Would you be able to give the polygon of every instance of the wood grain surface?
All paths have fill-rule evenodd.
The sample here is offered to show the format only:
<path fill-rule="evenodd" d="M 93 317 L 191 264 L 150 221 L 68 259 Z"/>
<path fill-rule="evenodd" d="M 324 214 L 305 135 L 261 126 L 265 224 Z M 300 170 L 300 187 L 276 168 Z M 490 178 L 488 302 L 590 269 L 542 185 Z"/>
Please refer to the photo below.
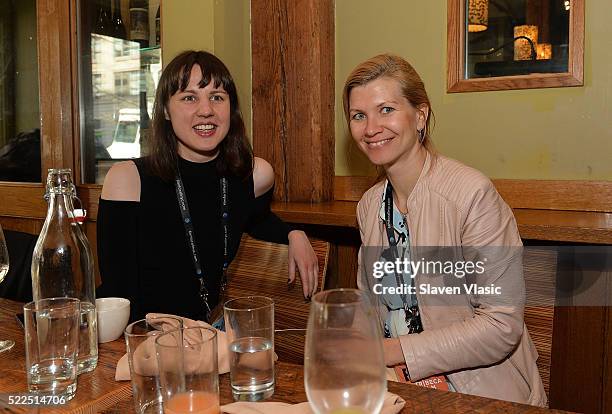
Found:
<path fill-rule="evenodd" d="M 122 337 L 116 341 L 100 345 L 100 356 L 98 367 L 92 372 L 79 376 L 77 394 L 67 405 L 46 408 L 41 412 L 50 413 L 134 413 L 130 382 L 114 382 L 114 374 L 116 363 L 125 351 L 125 342 Z M 446 392 L 405 384 L 388 382 L 388 389 L 407 401 L 402 413 L 486 413 L 493 412 L 534 414 L 557 413 L 562 411 L 544 409 L 525 405 L 456 393 Z M 2 339 L 12 339 L 16 341 L 15 347 L 10 351 L 0 354 L 0 365 L 2 373 L 0 377 L 0 408 L 3 413 L 22 413 L 35 411 L 32 407 L 8 405 L 6 395 L 10 393 L 25 392 L 26 388 L 23 330 L 16 322 L 14 316 L 22 307 L 20 303 L 0 298 L 0 326 L 2 326 Z M 291 403 L 299 403 L 307 400 L 304 388 L 303 366 L 280 361 L 276 365 L 276 383 L 275 394 L 270 400 Z M 220 376 L 220 397 L 222 405 L 232 402 L 228 373 Z"/>
<path fill-rule="evenodd" d="M 492 413 L 505 413 L 509 414 L 516 413 L 529 414 L 564 413 L 564 411 L 546 409 L 525 405 L 456 393 L 440 391 L 408 384 L 388 382 L 388 390 L 393 393 L 402 397 L 407 402 L 401 414 L 415 413 L 422 414 Z M 276 382 L 274 394 L 270 401 L 282 402 L 295 404 L 307 401 L 304 385 L 303 367 L 295 364 L 280 362 L 275 365 Z M 229 382 L 229 375 L 220 375 L 220 398 L 221 404 L 227 404 L 233 402 Z M 133 413 L 133 408 L 131 401 L 123 401 L 119 404 L 102 412 L 108 414 Z"/>
<path fill-rule="evenodd" d="M 252 0 L 251 5 L 252 58 L 253 147 L 255 155 L 262 157 L 271 163 L 276 173 L 275 200 L 317 202 L 331 200 L 333 193 L 334 159 L 334 2 L 330 0 Z"/>
<path fill-rule="evenodd" d="M 41 135 L 42 183 L 46 181 L 47 169 L 52 168 L 74 168 L 73 135 L 73 114 L 78 111 L 73 111 L 72 105 L 73 101 L 71 53 L 71 30 L 70 25 L 65 23 L 70 21 L 70 7 L 75 3 L 59 0 L 38 0 L 37 5 L 38 54 L 39 68 Z"/>
<path fill-rule="evenodd" d="M 525 180 L 492 180 L 505 200 L 513 209 L 522 239 L 604 244 L 612 244 L 612 182 Z M 273 202 L 271 207 L 273 211 L 286 221 L 295 223 L 357 228 L 356 202 L 372 182 L 371 177 L 336 177 L 335 181 L 336 201 L 316 203 L 296 202 Z M 42 197 L 44 190 L 41 185 L 4 184 L 0 188 L 0 216 L 9 216 L 24 222 L 19 224 L 8 217 L 2 224 L 11 223 L 7 228 L 31 232 L 41 226 L 25 223 L 43 220 L 46 213 L 46 205 Z M 88 213 L 88 219 L 92 221 L 96 219 L 100 186 L 90 185 L 78 186 L 78 193 Z M 90 240 L 96 237 L 92 232 Z"/>
<path fill-rule="evenodd" d="M 288 284 L 288 246 L 256 240 L 244 234 L 239 250 L 228 271 L 228 277 L 227 300 L 243 296 L 258 295 L 266 296 L 273 299 L 275 308 L 275 329 L 290 331 L 279 332 L 277 338 L 283 338 L 276 345 L 276 351 L 281 359 L 298 363 L 303 363 L 303 352 L 304 330 L 307 325 L 310 303 L 304 297 L 301 283 L 298 276 L 293 284 Z M 328 242 L 317 240 L 310 240 L 319 262 L 318 291 L 322 290 L 325 284 L 325 278 L 330 247 Z M 294 329 L 303 330 L 295 333 Z"/>
<path fill-rule="evenodd" d="M 603 244 L 612 244 L 612 213 L 526 209 L 513 209 L 521 238 L 525 239 Z M 284 203 L 276 202 L 272 203 L 272 210 L 284 220 L 291 223 L 297 223 L 346 227 L 357 227 L 356 211 L 357 203 L 346 201 L 331 202 L 311 204 L 307 203 Z"/>
<path fill-rule="evenodd" d="M 502 197 L 513 209 L 534 209 L 568 211 L 603 212 L 612 212 L 612 181 L 557 180 L 525 180 L 503 179 L 492 179 L 493 183 Z"/>
<path fill-rule="evenodd" d="M 80 414 L 97 413 L 116 404 L 117 402 L 128 399 L 131 404 L 131 386 L 129 382 L 115 382 L 114 377 L 116 363 L 125 352 L 125 343 L 122 336 L 119 340 L 109 343 L 99 345 L 99 359 L 97 368 L 92 372 L 82 374 L 78 378 L 76 396 L 65 405 L 47 407 L 42 411 L 46 413 L 71 413 Z M 8 394 L 23 393 L 27 391 L 25 360 L 24 333 L 23 329 L 16 321 L 15 314 L 22 311 L 22 304 L 4 299 L 0 299 L 0 339 L 13 339 L 17 344 L 10 350 L 0 354 L 0 410 L 4 413 L 14 413 L 31 412 L 32 407 L 12 405 L 8 405 Z"/>
<path fill-rule="evenodd" d="M 592 212 L 612 212 L 612 181 L 559 180 L 491 179 L 497 191 L 512 209 L 525 209 Z M 334 182 L 334 200 L 359 201 L 363 195 L 376 181 L 376 177 L 370 176 L 336 176 Z"/>
<path fill-rule="evenodd" d="M 523 267 L 527 299 L 524 311 L 524 320 L 533 343 L 538 353 L 537 366 L 547 395 L 550 396 L 550 375 L 552 356 L 553 328 L 555 307 L 555 289 L 557 265 L 557 254 L 555 250 L 543 248 L 530 247 L 524 250 Z"/>

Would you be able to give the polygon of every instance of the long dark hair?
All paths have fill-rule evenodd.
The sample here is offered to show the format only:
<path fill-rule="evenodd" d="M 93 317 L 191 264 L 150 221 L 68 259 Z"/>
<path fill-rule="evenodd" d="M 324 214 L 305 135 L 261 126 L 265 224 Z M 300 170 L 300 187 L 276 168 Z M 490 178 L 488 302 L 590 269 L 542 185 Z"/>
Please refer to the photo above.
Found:
<path fill-rule="evenodd" d="M 177 139 L 170 120 L 166 119 L 165 110 L 171 96 L 186 89 L 189 83 L 191 71 L 194 65 L 199 65 L 202 72 L 202 78 L 198 86 L 202 88 L 208 85 L 212 80 L 216 88 L 221 85 L 228 94 L 230 101 L 230 125 L 227 135 L 219 145 L 219 153 L 215 161 L 216 168 L 221 175 L 232 175 L 244 178 L 253 172 L 253 152 L 246 135 L 246 130 L 240 110 L 236 87 L 230 72 L 220 59 L 208 52 L 189 50 L 181 53 L 168 64 L 162 73 L 157 90 L 153 109 L 152 126 L 152 135 L 150 139 L 150 150 L 147 165 L 151 173 L 169 182 L 174 178 L 178 158 L 177 149 Z"/>

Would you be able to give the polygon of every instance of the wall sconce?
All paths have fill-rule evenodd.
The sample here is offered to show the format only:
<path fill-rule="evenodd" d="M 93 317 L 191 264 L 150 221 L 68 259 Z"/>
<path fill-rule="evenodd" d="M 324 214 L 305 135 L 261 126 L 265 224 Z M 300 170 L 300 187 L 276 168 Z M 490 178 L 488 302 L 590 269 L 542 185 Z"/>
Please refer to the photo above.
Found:
<path fill-rule="evenodd" d="M 514 47 L 514 60 L 532 60 L 532 50 L 533 44 L 537 44 L 538 38 L 538 27 L 534 25 L 521 25 L 514 27 L 514 36 L 515 40 Z"/>
<path fill-rule="evenodd" d="M 468 15 L 468 32 L 480 32 L 486 30 L 488 25 L 488 0 L 469 0 Z"/>
<path fill-rule="evenodd" d="M 552 45 L 549 43 L 539 43 L 541 44 L 537 44 L 537 59 L 540 60 L 548 60 L 552 58 Z"/>

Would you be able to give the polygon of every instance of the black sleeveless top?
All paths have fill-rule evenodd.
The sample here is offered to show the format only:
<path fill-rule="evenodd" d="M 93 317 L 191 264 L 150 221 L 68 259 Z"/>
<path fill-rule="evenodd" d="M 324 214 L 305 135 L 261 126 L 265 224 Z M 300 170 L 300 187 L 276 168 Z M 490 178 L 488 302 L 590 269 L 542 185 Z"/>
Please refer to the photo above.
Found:
<path fill-rule="evenodd" d="M 141 184 L 140 202 L 115 201 L 100 199 L 97 224 L 99 264 L 102 284 L 97 290 L 97 297 L 116 296 L 128 298 L 131 302 L 131 320 L 141 318 L 148 312 L 169 313 L 201 320 L 205 317 L 205 310 L 198 294 L 199 286 L 187 242 L 173 182 L 166 182 L 148 173 L 143 158 L 135 161 L 140 176 Z M 217 173 L 214 160 L 206 163 L 196 163 L 180 159 L 179 166 L 195 231 L 196 239 L 211 308 L 217 305 L 223 266 L 223 235 L 221 219 L 221 196 L 220 177 Z M 255 199 L 252 174 L 246 179 L 228 176 L 229 210 L 229 260 L 233 259 L 238 249 L 242 233 L 247 232 L 255 238 L 286 244 L 289 227 L 269 211 L 272 190 Z"/>

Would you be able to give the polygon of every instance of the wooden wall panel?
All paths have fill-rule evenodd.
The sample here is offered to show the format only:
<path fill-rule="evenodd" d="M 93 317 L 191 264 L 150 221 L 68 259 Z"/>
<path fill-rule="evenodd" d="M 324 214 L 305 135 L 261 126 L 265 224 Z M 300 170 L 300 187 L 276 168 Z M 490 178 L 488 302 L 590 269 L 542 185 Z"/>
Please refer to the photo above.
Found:
<path fill-rule="evenodd" d="M 612 355 L 610 355 L 612 348 L 612 309 L 609 305 L 606 309 L 606 324 L 605 349 L 609 351 L 605 353 L 603 383 L 603 391 L 602 412 L 608 413 L 612 411 Z M 612 301 L 608 302 L 612 304 Z M 612 292 L 610 292 L 611 296 Z"/>
<path fill-rule="evenodd" d="M 503 199 L 514 209 L 535 209 L 569 211 L 608 212 L 612 212 L 612 181 L 553 180 L 528 180 L 506 179 L 491 179 Z M 364 176 L 336 176 L 334 182 L 334 200 L 359 201 L 361 197 L 376 181 L 376 177 Z"/>
<path fill-rule="evenodd" d="M 553 342 L 550 387 L 550 408 L 555 408 L 586 413 L 603 413 L 602 401 L 603 395 L 603 364 L 605 356 L 610 351 L 605 349 L 605 308 L 591 307 L 556 307 L 554 321 Z"/>
<path fill-rule="evenodd" d="M 97 287 L 101 282 L 98 263 L 97 244 L 97 230 L 95 221 L 87 221 L 84 225 L 84 230 L 91 247 L 93 255 L 94 261 L 94 271 L 96 283 Z"/>
<path fill-rule="evenodd" d="M 75 0 L 37 0 L 38 70 L 40 97 L 42 178 L 40 184 L 0 182 L 0 220 L 10 228 L 35 234 L 40 231 L 47 207 L 43 197 L 47 169 L 63 167 L 74 169 L 73 132 L 73 93 L 73 74 L 71 60 L 71 10 L 75 4 Z"/>
<path fill-rule="evenodd" d="M 48 168 L 74 168 L 73 135 L 72 77 L 71 52 L 70 9 L 74 2 L 63 0 L 37 0 L 38 26 L 38 46 L 41 122 L 42 177 L 44 182 Z"/>
<path fill-rule="evenodd" d="M 501 196 L 513 208 L 521 208 L 574 211 L 612 212 L 612 181 L 551 180 L 528 180 L 494 179 L 493 182 Z"/>
<path fill-rule="evenodd" d="M 275 199 L 281 201 L 298 201 L 317 202 L 331 200 L 333 195 L 334 157 L 334 48 L 333 0 L 253 0 L 251 4 L 253 109 L 253 143 L 255 154 L 269 161 L 274 167 L 276 174 Z"/>
<path fill-rule="evenodd" d="M 44 220 L 40 219 L 17 218 L 15 217 L 0 217 L 0 224 L 3 230 L 10 230 L 37 235 L 40 233 Z"/>
<path fill-rule="evenodd" d="M 336 268 L 336 275 L 337 275 L 335 287 L 357 288 L 357 278 L 358 274 L 357 257 L 359 250 L 359 246 L 338 244 L 336 246 L 334 261 Z"/>
<path fill-rule="evenodd" d="M 87 211 L 88 220 L 95 221 L 97 217 L 98 207 L 100 195 L 102 190 L 101 186 L 95 185 L 82 185 L 77 187 L 77 192 L 80 199 L 83 204 L 83 206 Z"/>
<path fill-rule="evenodd" d="M 5 216 L 29 218 L 44 218 L 46 215 L 47 205 L 44 199 L 44 188 L 41 184 L 3 183 L 0 186 L 0 216 Z"/>
<path fill-rule="evenodd" d="M 367 189 L 374 185 L 376 181 L 376 177 L 366 176 L 336 176 L 334 180 L 334 200 L 343 201 L 359 201 Z"/>

